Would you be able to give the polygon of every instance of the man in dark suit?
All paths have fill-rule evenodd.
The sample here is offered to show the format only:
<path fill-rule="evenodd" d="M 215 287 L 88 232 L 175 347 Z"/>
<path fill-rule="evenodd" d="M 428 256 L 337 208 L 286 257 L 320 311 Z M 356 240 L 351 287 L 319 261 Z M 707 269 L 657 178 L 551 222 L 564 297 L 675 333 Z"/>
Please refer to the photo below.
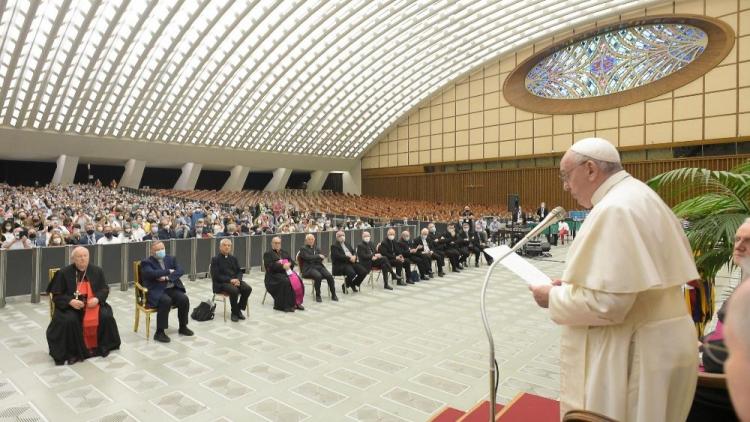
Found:
<path fill-rule="evenodd" d="M 446 242 L 446 249 L 454 249 L 458 255 L 458 268 L 454 267 L 454 272 L 457 270 L 462 270 L 466 265 L 466 261 L 469 256 L 468 243 L 468 236 L 465 238 L 455 231 L 455 224 L 448 224 L 446 233 L 444 235 Z"/>
<path fill-rule="evenodd" d="M 397 285 L 413 284 L 407 275 L 404 282 L 402 278 L 403 269 L 404 267 L 408 268 L 408 264 L 402 253 L 401 248 L 395 238 L 395 229 L 388 228 L 386 238 L 377 247 L 378 252 L 388 260 L 392 268 L 395 268 L 395 276 L 397 280 Z"/>
<path fill-rule="evenodd" d="M 165 330 L 168 326 L 168 317 L 172 306 L 177 307 L 179 325 L 178 334 L 186 336 L 193 336 L 193 331 L 188 328 L 189 300 L 181 278 L 184 273 L 174 257 L 167 255 L 163 242 L 157 241 L 151 244 L 151 256 L 141 261 L 141 281 L 148 290 L 148 305 L 157 309 L 157 325 L 154 340 L 165 343 L 170 342 L 170 338 L 166 335 Z"/>
<path fill-rule="evenodd" d="M 316 302 L 322 302 L 320 291 L 322 280 L 324 277 L 327 281 L 332 301 L 338 301 L 333 277 L 330 272 L 326 269 L 323 263 L 325 257 L 315 245 L 315 236 L 312 234 L 307 234 L 305 238 L 305 245 L 298 253 L 298 259 L 302 272 L 303 278 L 312 278 L 314 281 L 314 289 L 316 298 Z"/>
<path fill-rule="evenodd" d="M 369 274 L 373 267 L 380 269 L 384 283 L 384 289 L 389 290 L 394 290 L 388 283 L 389 275 L 393 271 L 387 258 L 377 252 L 371 241 L 371 234 L 367 231 L 362 232 L 362 242 L 357 247 L 356 253 L 360 264 L 366 268 Z"/>
<path fill-rule="evenodd" d="M 176 231 L 172 227 L 170 220 L 162 220 L 159 226 L 158 235 L 158 240 L 165 240 L 177 238 Z"/>
<path fill-rule="evenodd" d="M 443 270 L 445 254 L 439 250 L 433 236 L 431 238 L 429 228 L 423 228 L 420 233 L 420 237 L 414 240 L 414 244 L 418 246 L 422 246 L 422 256 L 428 259 L 428 266 L 431 266 L 429 261 L 433 260 L 436 262 L 438 270 L 438 276 L 442 278 L 445 274 Z"/>
<path fill-rule="evenodd" d="M 355 293 L 369 272 L 369 269 L 357 262 L 357 256 L 354 249 L 345 241 L 345 232 L 340 230 L 336 234 L 336 242 L 331 245 L 331 253 L 332 269 L 333 275 L 345 275 L 345 284 L 341 287 L 346 293 L 346 286 L 350 287 Z"/>
<path fill-rule="evenodd" d="M 475 230 L 469 232 L 470 236 L 470 244 L 469 248 L 471 252 L 475 255 L 475 266 L 478 267 L 479 265 L 479 261 L 480 253 L 483 254 L 488 265 L 492 263 L 493 261 L 492 257 L 483 250 L 488 246 L 488 240 L 487 233 L 483 230 Z"/>
<path fill-rule="evenodd" d="M 549 214 L 549 210 L 546 207 L 546 206 L 545 202 L 541 202 L 540 207 L 538 208 L 536 213 L 538 217 L 542 220 Z"/>
<path fill-rule="evenodd" d="M 85 233 L 82 233 L 78 243 L 81 245 L 95 245 L 100 238 L 103 237 L 103 234 L 95 232 L 93 223 L 87 223 L 85 226 Z"/>
<path fill-rule="evenodd" d="M 444 258 L 447 257 L 450 263 L 453 268 L 453 272 L 458 272 L 460 253 L 454 248 L 448 248 L 448 239 L 446 239 L 445 234 L 438 234 L 435 224 L 431 222 L 428 225 L 428 238 L 435 246 L 435 252 L 440 260 L 444 263 Z"/>
<path fill-rule="evenodd" d="M 211 259 L 211 275 L 214 293 L 224 293 L 229 295 L 231 310 L 231 319 L 234 323 L 245 319 L 242 310 L 246 310 L 247 302 L 252 290 L 250 286 L 242 280 L 242 270 L 236 258 L 230 254 L 232 247 L 232 241 L 229 239 L 222 239 L 220 243 L 220 253 Z"/>
<path fill-rule="evenodd" d="M 422 280 L 428 280 L 431 276 L 430 260 L 422 254 L 422 246 L 414 243 L 411 239 L 410 233 L 408 230 L 404 230 L 398 243 L 402 254 L 407 261 L 417 266 L 421 281 Z"/>
<path fill-rule="evenodd" d="M 102 269 L 97 266 L 89 264 L 89 251 L 85 248 L 80 246 L 73 249 L 71 256 L 72 264 L 59 270 L 48 285 L 47 292 L 53 296 L 55 310 L 46 332 L 49 349 L 49 353 L 53 358 L 56 365 L 71 364 L 96 355 L 106 357 L 110 351 L 119 349 L 121 343 L 117 326 L 111 308 L 107 302 L 109 288 Z"/>

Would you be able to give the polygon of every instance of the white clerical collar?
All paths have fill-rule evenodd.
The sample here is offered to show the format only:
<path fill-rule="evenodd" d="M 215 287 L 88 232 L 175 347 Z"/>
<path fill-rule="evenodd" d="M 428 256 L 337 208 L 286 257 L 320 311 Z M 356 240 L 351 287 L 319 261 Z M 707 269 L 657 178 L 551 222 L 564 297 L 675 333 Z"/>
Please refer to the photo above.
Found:
<path fill-rule="evenodd" d="M 623 180 L 631 176 L 624 170 L 622 170 L 612 175 L 601 184 L 597 189 L 592 196 L 592 205 L 594 206 L 601 201 L 608 191 L 618 183 Z"/>

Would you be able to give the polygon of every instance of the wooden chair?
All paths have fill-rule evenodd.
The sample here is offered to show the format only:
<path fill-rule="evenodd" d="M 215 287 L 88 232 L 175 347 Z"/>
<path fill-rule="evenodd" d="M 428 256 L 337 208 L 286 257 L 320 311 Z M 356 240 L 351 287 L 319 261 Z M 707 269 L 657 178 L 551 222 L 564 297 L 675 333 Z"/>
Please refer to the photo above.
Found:
<path fill-rule="evenodd" d="M 562 422 L 617 422 L 616 420 L 600 414 L 599 413 L 583 410 L 571 410 L 564 415 Z"/>
<path fill-rule="evenodd" d="M 55 310 L 54 295 L 51 291 L 48 293 L 49 305 L 49 316 L 51 320 Z M 55 268 L 50 268 L 48 271 L 48 279 L 50 283 L 56 274 L 60 269 L 59 267 Z"/>
<path fill-rule="evenodd" d="M 726 375 L 724 374 L 715 373 L 699 372 L 698 377 L 697 386 L 714 389 L 727 390 Z"/>

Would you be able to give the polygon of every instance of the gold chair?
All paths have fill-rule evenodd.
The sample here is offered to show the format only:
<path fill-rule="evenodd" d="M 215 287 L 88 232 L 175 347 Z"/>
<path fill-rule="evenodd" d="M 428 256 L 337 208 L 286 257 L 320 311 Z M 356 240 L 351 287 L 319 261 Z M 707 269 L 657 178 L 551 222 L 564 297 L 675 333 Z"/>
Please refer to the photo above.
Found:
<path fill-rule="evenodd" d="M 133 261 L 133 274 L 135 285 L 135 311 L 134 332 L 138 331 L 140 319 L 140 314 L 142 311 L 145 315 L 146 321 L 146 336 L 147 340 L 150 339 L 150 328 L 151 314 L 156 313 L 158 309 L 148 306 L 148 289 L 141 284 L 140 273 L 141 261 Z"/>
<path fill-rule="evenodd" d="M 48 293 L 49 305 L 49 316 L 51 320 L 55 310 L 54 298 L 54 294 L 51 292 Z M 48 279 L 50 283 L 56 274 L 60 269 L 59 267 L 55 268 L 50 268 L 48 271 Z"/>
<path fill-rule="evenodd" d="M 600 414 L 599 413 L 583 410 L 571 410 L 566 413 L 563 418 L 562 422 L 617 422 L 616 420 Z"/>

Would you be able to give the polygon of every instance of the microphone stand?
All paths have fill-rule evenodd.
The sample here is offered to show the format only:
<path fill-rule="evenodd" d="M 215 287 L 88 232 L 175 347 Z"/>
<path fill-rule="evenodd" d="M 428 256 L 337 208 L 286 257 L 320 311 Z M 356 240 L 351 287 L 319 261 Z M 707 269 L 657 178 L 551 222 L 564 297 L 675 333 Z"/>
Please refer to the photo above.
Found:
<path fill-rule="evenodd" d="M 495 362 L 495 354 L 494 341 L 486 311 L 486 294 L 490 277 L 496 265 L 525 245 L 528 241 L 537 236 L 545 229 L 561 219 L 564 215 L 565 211 L 560 207 L 549 213 L 547 221 L 543 221 L 523 238 L 516 243 L 511 249 L 497 259 L 495 259 L 488 269 L 482 287 L 480 297 L 480 311 L 485 332 L 487 336 L 489 345 L 490 380 L 490 397 L 489 422 L 495 422 L 496 393 L 497 395 L 495 382 L 497 373 Z"/>

